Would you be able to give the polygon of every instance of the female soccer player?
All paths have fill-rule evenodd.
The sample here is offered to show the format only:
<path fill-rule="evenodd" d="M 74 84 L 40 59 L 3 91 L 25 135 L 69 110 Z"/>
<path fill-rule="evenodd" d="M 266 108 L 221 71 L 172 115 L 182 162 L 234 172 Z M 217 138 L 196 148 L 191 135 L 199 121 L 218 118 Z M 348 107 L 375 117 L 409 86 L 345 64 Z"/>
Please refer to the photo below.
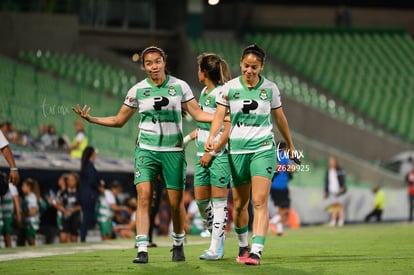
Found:
<path fill-rule="evenodd" d="M 223 127 L 220 132 L 215 141 L 215 146 L 211 152 L 205 152 L 204 145 L 209 135 L 210 123 L 198 123 L 198 128 L 195 130 L 197 134 L 197 157 L 194 174 L 195 175 L 194 184 L 195 199 L 201 215 L 206 221 L 207 225 L 212 227 L 211 243 L 209 248 L 205 253 L 200 256 L 200 259 L 211 260 L 217 260 L 222 258 L 224 253 L 223 247 L 224 237 L 224 230 L 226 226 L 227 218 L 227 203 L 228 191 L 227 186 L 230 180 L 228 156 L 226 146 L 230 129 L 230 122 L 225 122 Z M 199 104 L 204 111 L 213 114 L 215 113 L 216 106 L 216 98 L 218 95 L 218 88 L 231 78 L 231 74 L 228 64 L 219 56 L 212 53 L 203 53 L 197 57 L 198 65 L 198 77 L 200 82 L 205 85 L 201 93 L 199 100 Z"/>
<path fill-rule="evenodd" d="M 259 74 L 264 69 L 265 57 L 265 51 L 256 45 L 252 45 L 245 48 L 240 59 L 241 76 L 232 79 L 223 86 L 220 92 L 220 96 L 216 99 L 217 105 L 215 117 L 212 123 L 209 137 L 205 145 L 206 151 L 212 151 L 215 147 L 215 139 L 222 125 L 226 112 L 230 110 L 231 130 L 228 143 L 229 151 L 229 159 L 232 178 L 232 187 L 234 204 L 233 215 L 236 234 L 239 242 L 239 254 L 237 258 L 238 262 L 250 265 L 260 265 L 260 259 L 265 242 L 265 238 L 268 228 L 268 200 L 271 181 L 275 167 L 276 161 L 274 135 L 272 131 L 273 123 L 272 116 L 283 137 L 287 142 L 290 152 L 295 152 L 287 121 L 281 105 L 280 94 L 276 85 Z M 252 245 L 250 250 L 248 243 L 248 206 L 251 194 L 254 212 Z"/>
<path fill-rule="evenodd" d="M 166 185 L 172 215 L 173 227 L 172 239 L 173 237 L 172 261 L 185 261 L 183 242 L 185 235 L 184 228 L 185 210 L 183 202 L 183 191 L 185 187 L 186 163 L 183 148 L 182 119 L 182 110 L 189 113 L 196 121 L 211 122 L 214 115 L 203 112 L 198 105 L 187 83 L 170 75 L 166 71 L 166 53 L 160 48 L 152 46 L 145 49 L 141 54 L 141 61 L 147 74 L 146 78 L 132 87 L 128 92 L 123 105 L 117 115 L 109 117 L 94 117 L 89 114 L 90 108 L 86 105 L 82 109 L 78 106 L 74 107 L 74 111 L 89 122 L 110 127 L 122 127 L 138 109 L 140 114 L 139 135 L 135 152 L 135 180 L 137 195 L 136 243 L 138 248 L 138 254 L 133 263 L 148 263 L 148 253 L 149 211 L 153 194 L 151 182 L 157 182 L 157 176 L 161 174 Z"/>

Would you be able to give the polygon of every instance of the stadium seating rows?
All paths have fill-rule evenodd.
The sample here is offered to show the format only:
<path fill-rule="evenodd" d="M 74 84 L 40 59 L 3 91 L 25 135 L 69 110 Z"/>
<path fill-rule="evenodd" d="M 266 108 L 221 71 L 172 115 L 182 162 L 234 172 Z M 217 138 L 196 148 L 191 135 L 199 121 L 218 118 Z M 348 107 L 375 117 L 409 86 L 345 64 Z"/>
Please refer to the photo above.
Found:
<path fill-rule="evenodd" d="M 114 97 L 110 97 L 86 87 L 61 78 L 57 78 L 46 73 L 37 71 L 34 67 L 19 63 L 11 59 L 0 56 L 0 92 L 2 96 L 0 114 L 1 121 L 11 120 L 17 129 L 24 131 L 37 138 L 39 124 L 55 124 L 58 134 L 65 134 L 71 138 L 75 135 L 73 123 L 76 117 L 70 108 L 77 104 L 87 104 L 92 107 L 92 112 L 98 116 L 112 115 L 117 112 L 124 96 L 117 96 L 115 101 L 120 103 L 115 105 Z M 101 154 L 117 157 L 132 157 L 133 143 L 137 130 L 135 121 L 130 121 L 122 129 L 115 129 L 99 127 L 92 127 L 86 123 L 86 131 L 92 144 L 97 147 Z"/>
<path fill-rule="evenodd" d="M 297 100 L 303 103 L 314 107 L 330 115 L 362 128 L 373 129 L 373 126 L 366 122 L 364 119 L 346 111 L 345 107 L 341 106 L 332 99 L 327 99 L 327 97 L 297 78 L 284 73 L 279 69 L 267 63 L 263 73 L 265 77 L 277 84 L 282 93 L 293 97 Z M 207 51 L 211 51 L 218 54 L 228 61 L 231 66 L 232 72 L 239 72 L 240 68 L 239 66 L 240 54 L 242 51 L 242 46 L 238 43 L 234 41 L 199 39 L 189 41 L 193 49 L 196 53 Z M 246 37 L 246 40 L 250 41 L 251 37 Z"/>
<path fill-rule="evenodd" d="M 100 91 L 109 92 L 116 96 L 121 94 L 137 82 L 136 77 L 122 70 L 101 62 L 90 57 L 80 54 L 67 54 L 53 53 L 46 51 L 36 50 L 38 51 L 20 51 L 18 55 L 20 59 L 39 67 L 45 71 L 52 72 L 66 79 L 73 79 L 79 84 L 88 86 Z"/>
<path fill-rule="evenodd" d="M 401 32 L 334 32 L 330 31 L 318 32 L 297 31 L 293 32 L 269 33 L 252 35 L 247 38 L 256 41 L 268 49 L 270 54 L 293 68 L 304 76 L 328 90 L 334 95 L 343 100 L 355 109 L 384 127 L 388 131 L 414 143 L 414 125 L 412 121 L 414 114 L 414 109 L 410 107 L 414 102 L 414 77 L 414 42 L 408 34 Z"/>

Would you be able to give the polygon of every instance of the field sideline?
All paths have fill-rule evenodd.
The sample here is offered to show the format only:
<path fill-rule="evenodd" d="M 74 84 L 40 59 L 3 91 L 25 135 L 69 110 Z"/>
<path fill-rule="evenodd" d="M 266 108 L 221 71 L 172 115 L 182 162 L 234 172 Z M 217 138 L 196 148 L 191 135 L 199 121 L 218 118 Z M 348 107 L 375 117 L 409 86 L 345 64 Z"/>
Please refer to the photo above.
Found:
<path fill-rule="evenodd" d="M 223 274 L 313 274 L 414 274 L 414 224 L 402 223 L 386 223 L 382 224 L 367 224 L 347 225 L 341 228 L 333 228 L 322 226 L 309 226 L 294 230 L 287 230 L 288 236 L 284 237 L 279 237 L 268 235 L 262 261 L 260 266 L 247 266 L 234 262 L 237 251 L 237 241 L 233 234 L 229 233 L 225 245 L 225 255 L 223 260 L 212 262 L 201 261 L 197 258 L 207 248 L 210 240 L 196 236 L 188 236 L 185 251 L 187 260 L 183 263 L 171 263 L 171 242 L 169 238 L 160 237 L 155 239 L 159 247 L 149 249 L 150 263 L 145 265 L 133 264 L 132 260 L 136 254 L 132 240 L 115 240 L 106 242 L 60 245 L 62 244 L 6 249 L 0 249 L 0 274 L 151 274 Z"/>

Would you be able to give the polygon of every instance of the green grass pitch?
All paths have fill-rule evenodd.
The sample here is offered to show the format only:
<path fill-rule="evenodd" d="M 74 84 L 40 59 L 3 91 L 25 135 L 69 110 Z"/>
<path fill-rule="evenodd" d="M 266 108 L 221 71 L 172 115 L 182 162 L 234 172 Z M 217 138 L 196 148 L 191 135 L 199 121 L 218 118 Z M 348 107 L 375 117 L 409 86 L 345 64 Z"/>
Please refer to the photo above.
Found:
<path fill-rule="evenodd" d="M 0 249 L 0 274 L 166 274 L 198 275 L 203 274 L 255 274 L 414 274 L 414 224 L 402 223 L 385 223 L 381 224 L 368 224 L 346 225 L 341 228 L 333 228 L 322 226 L 309 226 L 294 230 L 287 230 L 287 237 L 278 237 L 268 234 L 260 266 L 248 266 L 236 263 L 237 241 L 233 233 L 229 233 L 225 245 L 225 257 L 219 261 L 202 261 L 197 258 L 209 246 L 209 239 L 189 235 L 185 246 L 186 262 L 175 263 L 171 261 L 171 239 L 167 237 L 158 237 L 154 240 L 160 245 L 156 248 L 149 248 L 149 264 L 133 264 L 132 260 L 136 255 L 136 251 L 133 247 L 133 240 L 117 240 L 99 243 L 42 245 L 43 246 Z"/>

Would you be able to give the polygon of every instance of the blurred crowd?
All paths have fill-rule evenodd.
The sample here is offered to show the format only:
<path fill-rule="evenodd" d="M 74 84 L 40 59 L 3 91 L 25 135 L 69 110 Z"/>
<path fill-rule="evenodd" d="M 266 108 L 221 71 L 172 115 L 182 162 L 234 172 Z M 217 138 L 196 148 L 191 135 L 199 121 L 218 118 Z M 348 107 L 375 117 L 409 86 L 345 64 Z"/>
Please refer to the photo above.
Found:
<path fill-rule="evenodd" d="M 8 192 L 2 197 L 0 215 L 4 214 L 0 219 L 0 227 L 3 231 L 3 242 L 0 246 L 5 247 L 32 245 L 40 242 L 46 244 L 76 242 L 83 241 L 80 237 L 82 224 L 85 216 L 81 201 L 82 193 L 80 177 L 76 171 L 62 174 L 56 182 L 56 186 L 47 193 L 42 194 L 39 187 L 39 182 L 33 178 L 25 178 L 16 186 L 10 182 Z M 136 206 L 136 197 L 123 192 L 122 182 L 115 180 L 108 183 L 101 181 L 99 187 L 99 196 L 93 210 L 93 221 L 88 227 L 88 238 L 93 241 L 120 238 L 135 238 Z M 167 236 L 169 232 L 170 220 L 170 212 L 164 192 L 153 196 L 161 196 L 157 208 L 157 212 L 153 220 L 153 234 L 157 236 Z M 6 183 L 5 175 L 1 175 Z"/>
<path fill-rule="evenodd" d="M 56 127 L 52 124 L 48 125 L 42 124 L 38 126 L 38 133 L 36 137 L 32 136 L 29 132 L 18 129 L 9 121 L 5 121 L 0 124 L 0 129 L 9 142 L 16 145 L 42 151 L 47 150 L 54 150 L 67 151 L 71 148 L 71 143 L 68 137 L 64 134 L 58 135 L 56 131 Z"/>

